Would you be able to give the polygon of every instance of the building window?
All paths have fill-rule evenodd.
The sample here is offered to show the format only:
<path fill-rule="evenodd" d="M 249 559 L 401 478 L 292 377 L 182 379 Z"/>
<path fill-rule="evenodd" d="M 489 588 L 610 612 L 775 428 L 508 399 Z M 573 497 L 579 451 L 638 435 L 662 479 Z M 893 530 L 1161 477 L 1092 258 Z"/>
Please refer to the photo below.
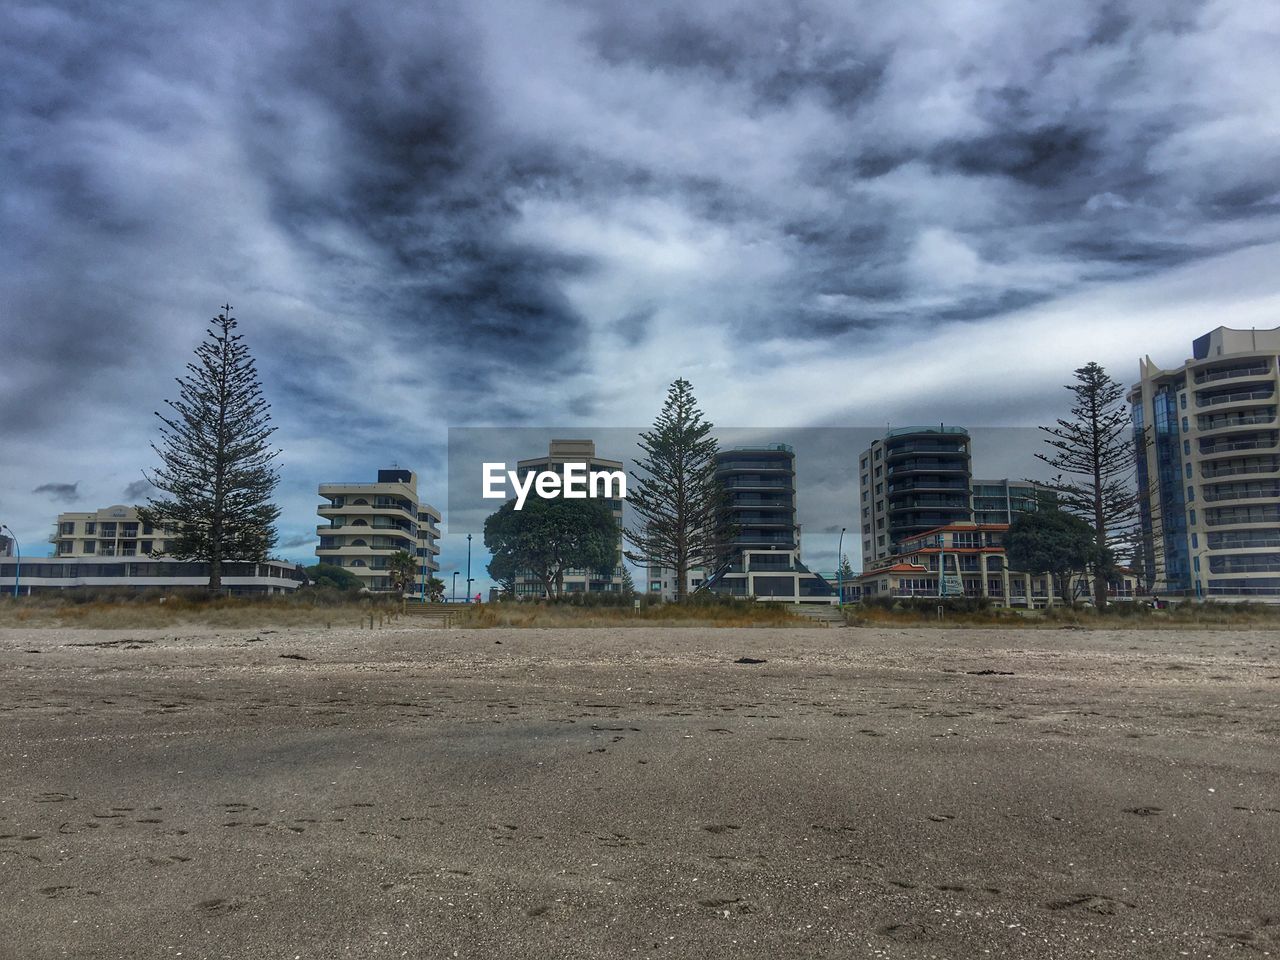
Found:
<path fill-rule="evenodd" d="M 88 540 L 83 543 L 83 553 L 88 554 L 95 554 L 96 542 L 92 540 Z"/>
<path fill-rule="evenodd" d="M 87 521 L 85 524 L 85 535 L 95 535 L 96 531 L 96 523 L 92 521 Z"/>
<path fill-rule="evenodd" d="M 72 535 L 74 532 L 75 522 L 64 522 L 60 524 L 60 535 Z"/>

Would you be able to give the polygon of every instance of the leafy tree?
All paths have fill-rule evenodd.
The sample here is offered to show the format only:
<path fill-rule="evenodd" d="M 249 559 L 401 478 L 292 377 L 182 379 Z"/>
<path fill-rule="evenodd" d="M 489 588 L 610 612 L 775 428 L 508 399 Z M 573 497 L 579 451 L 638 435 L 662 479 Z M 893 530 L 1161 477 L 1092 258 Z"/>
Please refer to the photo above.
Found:
<path fill-rule="evenodd" d="M 626 552 L 627 558 L 641 565 L 674 570 L 676 602 L 686 599 L 690 568 L 703 567 L 710 572 L 719 568 L 729 555 L 732 532 L 727 521 L 728 497 L 715 472 L 718 446 L 692 392 L 692 385 L 681 377 L 673 383 L 652 429 L 640 435 L 640 446 L 645 456 L 637 462 L 642 474 L 636 474 L 628 499 L 638 523 L 625 534 L 633 549 Z"/>
<path fill-rule="evenodd" d="M 583 568 L 603 573 L 612 571 L 618 562 L 619 529 L 611 508 L 600 499 L 544 499 L 534 496 L 527 499 L 522 510 L 515 510 L 515 500 L 510 500 L 485 520 L 484 544 L 494 557 L 489 570 L 513 576 L 517 572 L 527 570 L 540 580 L 548 597 L 559 597 L 563 592 L 563 578 L 566 570 Z"/>
<path fill-rule="evenodd" d="M 488 572 L 492 580 L 497 583 L 503 596 L 514 599 L 516 595 L 516 581 L 520 570 L 510 553 L 501 555 L 494 555 L 487 567 Z"/>
<path fill-rule="evenodd" d="M 155 413 L 161 422 L 161 444 L 151 446 L 161 459 L 161 466 L 145 478 L 168 498 L 152 498 L 138 511 L 142 523 L 174 532 L 167 552 L 181 560 L 202 560 L 209 565 L 209 589 L 220 590 L 223 564 L 228 561 L 264 561 L 277 540 L 274 525 L 280 511 L 270 498 L 280 478 L 273 465 L 280 451 L 271 449 L 270 439 L 274 431 L 253 360 L 228 306 L 224 306 L 196 351 L 195 361 L 186 365 L 187 375 L 177 378 L 179 398 L 166 401 L 173 414 Z"/>
<path fill-rule="evenodd" d="M 1050 575 L 1063 602 L 1071 602 L 1070 587 L 1072 577 L 1098 565 L 1099 550 L 1093 528 L 1082 519 L 1057 508 L 1047 508 L 1042 505 L 1039 510 L 1017 514 L 1010 526 L 1006 538 L 1007 559 L 1010 570 L 1037 575 Z"/>
<path fill-rule="evenodd" d="M 392 588 L 403 598 L 406 593 L 412 592 L 416 578 L 418 566 L 416 558 L 409 551 L 401 550 L 393 554 L 388 560 L 388 574 Z"/>
<path fill-rule="evenodd" d="M 363 585 L 360 578 L 344 568 L 334 565 L 319 564 L 306 568 L 306 572 L 313 585 L 319 587 L 329 587 L 340 590 L 355 592 L 360 590 Z"/>
<path fill-rule="evenodd" d="M 1048 435 L 1045 441 L 1055 452 L 1036 456 L 1060 472 L 1051 483 L 1062 508 L 1086 520 L 1092 526 L 1097 545 L 1106 549 L 1097 551 L 1091 565 L 1095 607 L 1101 611 L 1107 604 L 1107 582 L 1113 567 L 1114 548 L 1131 538 L 1138 521 L 1138 495 L 1135 484 L 1136 450 L 1123 388 L 1093 361 L 1075 371 L 1075 383 L 1065 386 L 1073 395 L 1072 420 L 1058 419 L 1056 426 L 1039 428 Z"/>

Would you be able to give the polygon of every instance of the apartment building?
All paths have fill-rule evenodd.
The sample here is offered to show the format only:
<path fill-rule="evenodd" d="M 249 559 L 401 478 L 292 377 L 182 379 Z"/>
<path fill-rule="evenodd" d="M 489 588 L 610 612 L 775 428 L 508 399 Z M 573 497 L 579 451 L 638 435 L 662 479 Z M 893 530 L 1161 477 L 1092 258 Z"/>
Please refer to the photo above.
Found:
<path fill-rule="evenodd" d="M 403 550 L 417 559 L 414 593 L 421 596 L 429 577 L 438 571 L 440 511 L 419 499 L 417 476 L 413 471 L 394 467 L 378 470 L 376 483 L 324 483 L 319 486 L 318 495 L 326 501 L 319 506 L 318 515 L 327 522 L 317 527 L 320 540 L 315 552 L 319 563 L 342 567 L 359 578 L 365 588 L 372 592 L 390 592 L 392 587 L 389 565 L 392 557 Z"/>
<path fill-rule="evenodd" d="M 1005 478 L 997 480 L 972 479 L 971 484 L 971 494 L 970 503 L 973 522 L 980 524 L 1010 524 L 1019 513 L 1035 511 L 1041 502 L 1056 502 L 1056 494 L 1050 487 L 1031 481 L 1016 481 Z"/>
<path fill-rule="evenodd" d="M 516 467 L 517 474 L 522 478 L 531 473 L 552 472 L 563 474 L 565 463 L 584 464 L 587 472 L 626 471 L 623 462 L 598 456 L 594 441 L 589 439 L 552 439 L 546 455 L 519 460 Z M 612 570 L 606 572 L 581 569 L 570 569 L 565 572 L 563 587 L 566 593 L 599 592 L 622 592 L 624 582 L 622 548 L 623 501 L 619 498 L 606 500 L 619 526 L 619 539 L 617 560 Z M 517 577 L 515 585 L 517 597 L 533 598 L 545 596 L 545 586 L 530 573 Z"/>
<path fill-rule="evenodd" d="M 897 554 L 873 564 L 858 577 L 855 592 L 859 599 L 882 597 L 902 598 L 981 597 L 998 606 L 1040 608 L 1059 603 L 1051 577 L 1009 570 L 1005 545 L 1008 524 L 957 522 L 902 539 Z M 1108 586 L 1108 597 L 1117 601 L 1132 600 L 1137 589 L 1132 571 L 1117 570 Z M 1092 597 L 1086 577 L 1074 577 L 1069 587 L 1073 599 L 1088 600 Z"/>
<path fill-rule="evenodd" d="M 903 539 L 950 523 L 972 521 L 970 436 L 965 428 L 912 426 L 890 429 L 859 456 L 859 507 L 864 564 L 891 557 Z"/>
<path fill-rule="evenodd" d="M 107 558 L 161 555 L 169 552 L 172 534 L 168 531 L 140 522 L 137 506 L 115 505 L 91 512 L 67 512 L 58 515 L 54 532 L 49 539 L 57 558 L 98 557 Z"/>
<path fill-rule="evenodd" d="M 1277 395 L 1280 390 L 1280 328 L 1241 330 L 1219 327 L 1192 342 L 1192 357 L 1171 370 L 1160 368 L 1148 356 L 1139 363 L 1139 380 L 1129 391 L 1136 446 L 1144 573 L 1156 595 L 1280 602 L 1280 423 L 1277 419 Z"/>
<path fill-rule="evenodd" d="M 809 570 L 800 559 L 800 528 L 796 520 L 796 470 L 794 449 L 781 443 L 757 447 L 737 447 L 717 453 L 716 473 L 729 496 L 729 522 L 736 530 L 728 566 L 709 577 L 709 588 L 717 593 L 773 601 L 815 603 L 837 603 L 836 591 L 820 576 Z"/>

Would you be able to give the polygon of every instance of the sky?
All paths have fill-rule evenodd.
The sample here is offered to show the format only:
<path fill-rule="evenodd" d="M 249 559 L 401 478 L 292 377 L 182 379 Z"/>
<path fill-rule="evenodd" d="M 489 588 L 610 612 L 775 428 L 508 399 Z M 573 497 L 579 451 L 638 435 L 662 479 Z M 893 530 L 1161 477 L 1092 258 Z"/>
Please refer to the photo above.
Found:
<path fill-rule="evenodd" d="M 1070 371 L 1092 359 L 1129 384 L 1143 355 L 1175 367 L 1209 328 L 1280 326 L 1280 5 L 1264 0 L 1154 3 L 1004 0 L 583 3 L 579 1 L 28 4 L 0 8 L 0 467 L 0 516 L 34 555 L 46 552 L 55 514 L 145 498 L 159 410 L 219 305 L 230 301 L 259 367 L 280 443 L 280 553 L 311 559 L 319 482 L 366 479 L 392 463 L 418 470 L 427 499 L 444 504 L 449 426 L 605 428 L 651 423 L 671 380 L 686 376 L 713 423 L 765 429 L 920 423 L 1030 427 L 1064 415 Z M 444 575 L 465 561 L 465 532 L 445 518 Z"/>

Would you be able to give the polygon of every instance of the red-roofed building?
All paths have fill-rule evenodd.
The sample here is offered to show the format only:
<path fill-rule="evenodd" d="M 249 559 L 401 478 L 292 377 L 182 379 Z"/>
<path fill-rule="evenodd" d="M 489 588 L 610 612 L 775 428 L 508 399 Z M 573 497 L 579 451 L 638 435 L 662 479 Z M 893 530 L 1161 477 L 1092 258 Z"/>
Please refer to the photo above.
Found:
<path fill-rule="evenodd" d="M 898 553 L 866 569 L 856 580 L 849 599 L 869 599 L 879 597 L 930 597 L 952 596 L 985 597 L 998 606 L 1045 607 L 1059 601 L 1054 595 L 1050 576 L 1028 574 L 1008 569 L 1004 543 L 1009 525 L 956 522 L 903 539 Z M 1114 599 L 1133 599 L 1135 584 L 1132 572 L 1120 570 L 1108 593 Z M 1072 584 L 1073 592 L 1080 598 L 1088 599 L 1089 592 L 1082 577 Z"/>

